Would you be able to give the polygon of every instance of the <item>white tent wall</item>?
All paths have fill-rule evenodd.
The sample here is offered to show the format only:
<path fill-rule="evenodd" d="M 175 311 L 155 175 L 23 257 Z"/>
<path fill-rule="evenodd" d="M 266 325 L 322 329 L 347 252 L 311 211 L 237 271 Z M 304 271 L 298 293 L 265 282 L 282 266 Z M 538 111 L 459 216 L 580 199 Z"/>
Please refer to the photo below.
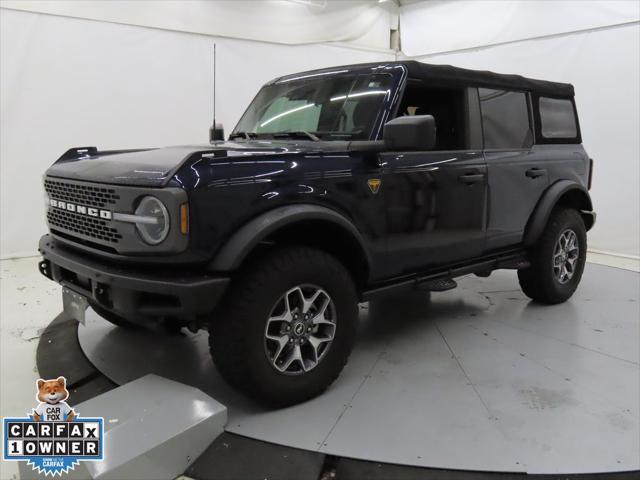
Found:
<path fill-rule="evenodd" d="M 454 51 L 540 37 L 637 22 L 640 17 L 640 3 L 636 0 L 498 0 L 437 0 L 408 2 L 401 0 L 400 12 L 402 31 L 402 50 L 407 57 Z"/>
<path fill-rule="evenodd" d="M 529 77 L 572 83 L 575 88 L 584 146 L 595 162 L 592 196 L 598 219 L 589 237 L 590 249 L 637 258 L 640 253 L 640 196 L 639 192 L 640 168 L 640 26 L 638 22 L 639 2 L 581 2 L 570 10 L 574 15 L 568 15 L 567 5 L 575 2 L 463 2 L 456 1 L 412 4 L 399 8 L 403 51 L 418 52 L 412 58 L 425 62 L 524 75 Z M 524 33 L 538 37 L 525 39 L 514 35 L 512 24 L 523 24 Z M 504 29 L 493 28 L 494 36 L 489 35 L 485 27 L 499 17 Z M 575 30 L 589 25 L 586 30 Z"/>
<path fill-rule="evenodd" d="M 160 1 L 140 0 L 112 1 L 94 0 L 2 0 L 2 5 L 7 8 L 140 26 L 250 40 L 296 45 L 326 42 L 342 42 L 370 48 L 387 49 L 389 45 L 389 25 L 397 16 L 397 9 L 394 2 L 379 3 L 374 0 L 218 0 L 164 0 Z"/>
<path fill-rule="evenodd" d="M 0 102 L 0 213 L 2 220 L 0 250 L 3 258 L 36 254 L 38 237 L 45 232 L 42 175 L 46 168 L 67 149 L 74 146 L 95 145 L 102 149 L 143 147 L 207 142 L 212 110 L 212 44 L 217 43 L 217 120 L 223 122 L 228 133 L 262 84 L 275 77 L 298 71 L 335 65 L 394 59 L 390 51 L 376 51 L 326 44 L 312 44 L 296 46 L 224 38 L 12 10 L 1 9 L 0 44 L 2 58 Z"/>
<path fill-rule="evenodd" d="M 38 237 L 45 229 L 40 176 L 49 164 L 69 146 L 95 145 L 101 148 L 144 147 L 206 141 L 211 111 L 211 47 L 214 41 L 218 44 L 218 118 L 229 132 L 261 84 L 276 76 L 315 67 L 393 59 L 392 52 L 377 47 L 388 43 L 388 23 L 394 25 L 392 1 L 381 4 L 383 12 L 372 13 L 366 2 L 329 2 L 325 13 L 321 13 L 322 0 L 275 0 L 263 3 L 289 10 L 282 25 L 294 24 L 293 16 L 308 13 L 312 25 L 296 32 L 281 28 L 280 42 L 305 42 L 335 36 L 348 43 L 291 45 L 208 36 L 210 24 L 199 20 L 212 5 L 235 4 L 234 16 L 246 9 L 247 2 L 187 2 L 194 7 L 178 12 L 173 1 L 159 3 L 163 7 L 152 16 L 146 2 L 133 1 L 120 11 L 100 6 L 110 2 L 93 2 L 95 9 L 84 8 L 86 2 L 20 2 L 21 11 L 1 8 L 0 46 L 2 50 L 0 124 L 0 214 L 4 220 L 0 234 L 0 254 L 3 258 L 34 254 Z M 596 162 L 593 196 L 599 219 L 590 237 L 591 248 L 631 256 L 639 255 L 639 157 L 639 3 L 634 1 L 582 2 L 569 1 L 469 2 L 456 0 L 451 2 L 430 1 L 400 4 L 403 51 L 421 60 L 574 83 L 585 146 Z M 343 23 L 334 32 L 315 28 L 336 14 L 335 4 L 349 4 L 345 12 L 363 14 L 350 34 Z M 269 41 L 268 29 L 254 29 L 256 38 Z M 258 15 L 254 15 L 241 25 L 250 31 Z M 243 29 L 231 31 L 225 26 L 227 36 L 240 35 Z M 216 10 L 218 20 L 231 18 Z M 15 4 L 4 0 L 3 7 Z"/>

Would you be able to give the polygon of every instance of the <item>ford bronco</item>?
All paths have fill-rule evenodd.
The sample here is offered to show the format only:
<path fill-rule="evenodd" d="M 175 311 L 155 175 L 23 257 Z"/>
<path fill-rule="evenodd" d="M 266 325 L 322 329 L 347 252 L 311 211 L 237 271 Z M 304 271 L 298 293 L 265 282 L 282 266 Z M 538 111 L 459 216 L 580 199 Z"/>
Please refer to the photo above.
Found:
<path fill-rule="evenodd" d="M 357 304 L 379 295 L 418 286 L 437 292 L 456 287 L 455 277 L 471 274 L 486 276 L 496 269 L 515 269 L 523 292 L 538 303 L 555 304 L 569 299 L 581 280 L 587 248 L 586 232 L 595 222 L 589 191 L 593 167 L 583 147 L 572 85 L 507 75 L 406 61 L 330 68 L 286 76 L 269 82 L 259 91 L 225 142 L 214 125 L 210 144 L 134 150 L 101 151 L 94 147 L 70 148 L 45 173 L 48 234 L 40 239 L 41 273 L 63 285 L 64 308 L 80 320 L 87 305 L 113 324 L 127 328 L 161 324 L 171 328 L 208 329 L 212 357 L 224 379 L 259 401 L 278 406 L 300 402 L 322 393 L 337 377 L 347 361 L 356 337 Z"/>

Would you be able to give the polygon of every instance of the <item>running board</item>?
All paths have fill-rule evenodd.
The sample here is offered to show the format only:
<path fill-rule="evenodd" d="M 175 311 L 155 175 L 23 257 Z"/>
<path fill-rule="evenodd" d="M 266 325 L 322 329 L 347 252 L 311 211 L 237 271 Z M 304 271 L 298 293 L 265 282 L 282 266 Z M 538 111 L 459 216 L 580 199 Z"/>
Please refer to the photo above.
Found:
<path fill-rule="evenodd" d="M 530 264 L 523 250 L 516 250 L 493 256 L 489 256 L 481 259 L 464 264 L 459 264 L 427 274 L 414 274 L 398 277 L 382 284 L 377 285 L 361 294 L 361 301 L 367 301 L 377 296 L 404 290 L 415 288 L 421 284 L 426 284 L 425 286 L 431 290 L 428 285 L 435 285 L 439 282 L 445 282 L 449 281 L 453 282 L 454 278 L 469 274 L 480 272 L 490 272 L 497 269 L 521 269 L 529 267 Z M 432 291 L 443 291 L 445 290 L 434 290 Z"/>

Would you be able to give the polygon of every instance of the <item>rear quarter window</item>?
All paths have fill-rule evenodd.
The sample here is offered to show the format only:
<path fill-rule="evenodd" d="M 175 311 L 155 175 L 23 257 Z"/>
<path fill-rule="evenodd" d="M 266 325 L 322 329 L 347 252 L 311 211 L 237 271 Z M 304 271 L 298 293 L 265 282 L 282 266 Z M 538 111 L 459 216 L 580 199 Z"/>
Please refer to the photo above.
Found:
<path fill-rule="evenodd" d="M 542 136 L 547 139 L 573 139 L 577 137 L 577 129 L 575 113 L 573 102 L 568 99 L 561 99 L 545 97 L 539 97 L 540 125 L 540 132 Z"/>
<path fill-rule="evenodd" d="M 483 126 L 484 145 L 485 149 L 522 149 L 531 147 L 533 140 L 533 135 L 531 127 L 527 95 L 522 92 L 488 89 L 484 88 L 478 88 Z"/>

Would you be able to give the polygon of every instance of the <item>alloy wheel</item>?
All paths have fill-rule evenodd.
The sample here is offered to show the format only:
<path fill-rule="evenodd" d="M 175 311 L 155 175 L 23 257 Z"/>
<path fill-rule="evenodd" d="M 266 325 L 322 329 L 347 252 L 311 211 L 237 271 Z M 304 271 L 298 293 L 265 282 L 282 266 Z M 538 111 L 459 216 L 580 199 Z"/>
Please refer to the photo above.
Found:
<path fill-rule="evenodd" d="M 554 276 L 560 284 L 564 284 L 571 280 L 575 273 L 575 269 L 577 265 L 579 256 L 579 249 L 578 238 L 575 232 L 571 229 L 567 229 L 561 233 L 555 245 L 552 259 Z"/>
<path fill-rule="evenodd" d="M 272 310 L 265 327 L 264 342 L 265 352 L 272 366 L 281 373 L 293 375 L 303 374 L 315 368 L 328 352 L 336 332 L 336 309 L 332 299 L 326 291 L 316 285 L 299 285 L 287 291 L 276 303 Z"/>

